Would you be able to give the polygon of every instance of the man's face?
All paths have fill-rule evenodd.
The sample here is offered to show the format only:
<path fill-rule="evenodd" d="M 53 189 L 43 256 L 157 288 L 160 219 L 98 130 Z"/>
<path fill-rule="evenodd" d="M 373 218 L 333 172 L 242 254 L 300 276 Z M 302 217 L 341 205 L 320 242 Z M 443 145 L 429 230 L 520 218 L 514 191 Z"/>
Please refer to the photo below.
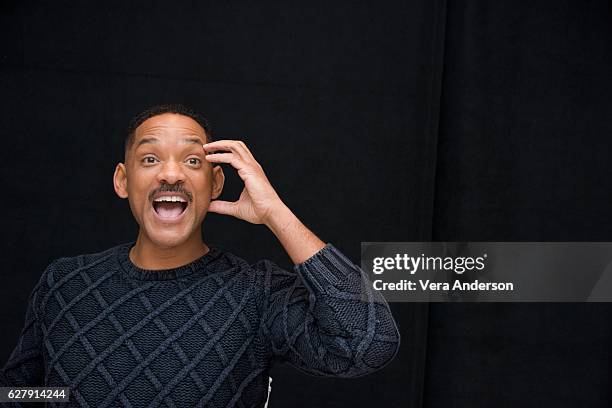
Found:
<path fill-rule="evenodd" d="M 116 167 L 114 179 L 116 193 L 123 198 L 128 198 L 131 210 L 140 227 L 140 235 L 161 247 L 174 247 L 201 233 L 201 227 L 211 200 L 218 197 L 223 186 L 223 174 L 220 166 L 214 167 L 204 159 L 205 153 L 201 145 L 207 142 L 204 129 L 195 121 L 189 117 L 171 113 L 166 113 L 147 119 L 136 130 L 133 144 L 126 153 L 126 164 L 120 163 Z"/>

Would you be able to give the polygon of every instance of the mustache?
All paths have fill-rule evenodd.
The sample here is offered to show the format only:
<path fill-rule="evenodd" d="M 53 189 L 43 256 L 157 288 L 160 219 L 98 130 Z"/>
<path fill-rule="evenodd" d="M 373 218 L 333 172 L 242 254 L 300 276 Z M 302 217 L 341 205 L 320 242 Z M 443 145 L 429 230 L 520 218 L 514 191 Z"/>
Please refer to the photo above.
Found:
<path fill-rule="evenodd" d="M 152 191 L 149 195 L 149 201 L 152 202 L 154 195 L 160 192 L 172 192 L 181 193 L 185 195 L 190 203 L 191 203 L 193 199 L 193 194 L 185 190 L 183 186 L 178 184 L 173 185 L 167 184 L 162 184 L 160 187 Z"/>

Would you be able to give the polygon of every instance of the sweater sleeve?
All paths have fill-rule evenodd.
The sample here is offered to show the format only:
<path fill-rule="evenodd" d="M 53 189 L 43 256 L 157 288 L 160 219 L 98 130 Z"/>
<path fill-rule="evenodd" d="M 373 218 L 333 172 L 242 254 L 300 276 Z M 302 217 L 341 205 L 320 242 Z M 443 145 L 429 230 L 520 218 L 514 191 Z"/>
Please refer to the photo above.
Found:
<path fill-rule="evenodd" d="M 17 343 L 8 360 L 0 372 L 0 384 L 3 386 L 43 386 L 44 366 L 42 351 L 42 335 L 36 311 L 36 301 L 39 295 L 40 281 L 29 296 L 24 325 Z"/>
<path fill-rule="evenodd" d="M 293 272 L 283 270 L 269 260 L 261 261 L 257 266 L 264 271 L 265 302 L 262 323 L 262 329 L 274 356 L 289 363 L 305 373 L 318 376 L 355 377 L 365 375 L 381 368 L 393 359 L 399 348 L 399 332 L 388 305 L 380 293 L 373 290 L 364 272 L 332 245 L 328 245 L 304 262 L 295 266 Z"/>

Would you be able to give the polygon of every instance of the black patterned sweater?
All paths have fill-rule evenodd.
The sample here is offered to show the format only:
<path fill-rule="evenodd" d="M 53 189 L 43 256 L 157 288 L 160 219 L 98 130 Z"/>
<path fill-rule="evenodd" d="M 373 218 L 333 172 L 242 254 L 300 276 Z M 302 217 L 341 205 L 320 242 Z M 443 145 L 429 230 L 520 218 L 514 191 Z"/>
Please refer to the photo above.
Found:
<path fill-rule="evenodd" d="M 369 284 L 364 272 L 330 244 L 289 272 L 266 260 L 250 264 L 231 253 L 212 247 L 208 253 L 186 265 L 171 269 L 151 271 L 138 268 L 129 258 L 132 241 L 99 253 L 57 259 L 49 265 L 31 294 L 24 327 L 17 345 L 0 374 L 1 386 L 70 386 L 70 406 L 181 407 L 263 407 L 268 395 L 268 373 L 274 360 L 286 361 L 303 372 L 318 376 L 356 377 L 373 372 L 392 360 L 399 348 L 399 332 L 386 302 Z"/>

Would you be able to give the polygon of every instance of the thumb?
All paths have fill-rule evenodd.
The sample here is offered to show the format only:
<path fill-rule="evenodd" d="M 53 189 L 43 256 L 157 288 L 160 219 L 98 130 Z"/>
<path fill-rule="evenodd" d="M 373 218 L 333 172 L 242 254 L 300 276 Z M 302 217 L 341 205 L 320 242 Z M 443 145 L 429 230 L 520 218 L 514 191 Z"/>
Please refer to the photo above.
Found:
<path fill-rule="evenodd" d="M 210 204 L 208 211 L 220 214 L 227 215 L 236 216 L 237 214 L 236 207 L 236 203 L 227 201 L 217 200 L 213 200 Z"/>

